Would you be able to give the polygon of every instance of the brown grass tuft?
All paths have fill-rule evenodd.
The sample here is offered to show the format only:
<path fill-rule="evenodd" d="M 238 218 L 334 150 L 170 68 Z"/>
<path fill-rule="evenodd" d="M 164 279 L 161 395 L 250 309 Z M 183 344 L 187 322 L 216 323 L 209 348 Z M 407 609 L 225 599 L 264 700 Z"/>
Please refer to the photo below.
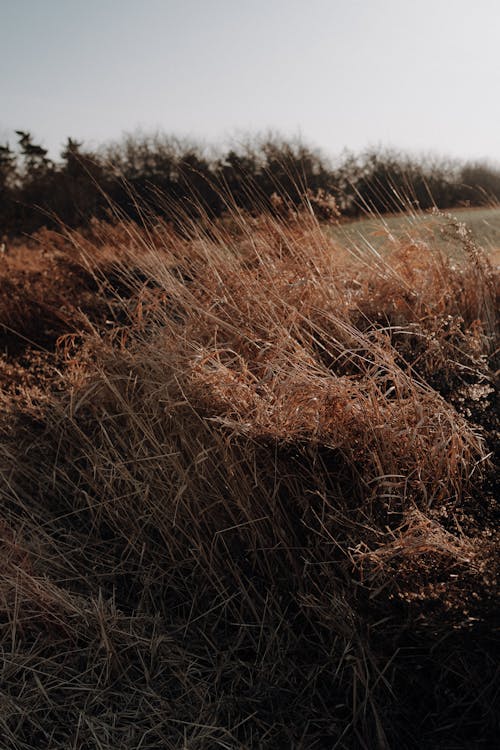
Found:
<path fill-rule="evenodd" d="M 5 577 L 0 589 L 4 664 L 0 730 L 8 748 L 243 748 L 257 747 L 338 748 L 487 748 L 495 735 L 495 653 L 491 630 L 496 579 L 491 467 L 498 427 L 494 414 L 498 276 L 476 246 L 459 266 L 424 244 L 408 244 L 385 256 L 354 258 L 334 241 L 308 212 L 281 220 L 234 215 L 230 221 L 177 235 L 168 226 L 96 225 L 86 235 L 75 233 L 51 256 L 51 234 L 43 238 L 49 262 L 81 282 L 93 300 L 59 330 L 50 355 L 56 368 L 35 413 L 12 392 L 0 450 L 3 513 L 0 552 Z M 34 325 L 32 311 L 16 318 L 20 333 Z M 4 299 L 0 312 L 14 327 L 14 311 Z"/>

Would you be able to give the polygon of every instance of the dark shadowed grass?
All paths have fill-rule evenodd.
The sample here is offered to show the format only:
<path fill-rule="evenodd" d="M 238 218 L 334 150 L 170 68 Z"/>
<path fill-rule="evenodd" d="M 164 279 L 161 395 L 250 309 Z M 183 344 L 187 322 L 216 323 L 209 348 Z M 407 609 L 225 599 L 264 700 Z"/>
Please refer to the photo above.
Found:
<path fill-rule="evenodd" d="M 234 214 L 230 221 L 177 234 L 169 226 L 95 225 L 90 235 L 71 234 L 67 248 L 100 305 L 88 308 L 85 331 L 70 335 L 71 321 L 61 328 L 57 352 L 57 389 L 29 407 L 11 395 L 2 444 L 1 602 L 3 661 L 0 727 L 5 747 L 16 748 L 490 748 L 497 738 L 495 612 L 497 578 L 492 463 L 499 439 L 494 400 L 498 339 L 498 275 L 469 236 L 456 230 L 463 258 L 459 264 L 424 242 L 399 244 L 386 254 L 356 260 L 305 211 L 281 219 Z M 42 240 L 50 255 L 51 235 Z"/>

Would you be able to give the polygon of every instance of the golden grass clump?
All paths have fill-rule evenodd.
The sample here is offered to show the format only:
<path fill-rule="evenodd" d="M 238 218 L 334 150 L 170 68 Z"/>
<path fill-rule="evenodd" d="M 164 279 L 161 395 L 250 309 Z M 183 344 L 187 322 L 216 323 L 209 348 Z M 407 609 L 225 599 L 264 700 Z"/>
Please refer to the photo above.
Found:
<path fill-rule="evenodd" d="M 396 748 L 486 748 L 496 733 L 492 602 L 497 582 L 491 465 L 498 435 L 493 402 L 496 364 L 498 275 L 474 244 L 460 265 L 421 243 L 403 245 L 387 256 L 353 257 L 307 211 L 284 218 L 233 216 L 231 221 L 187 227 L 182 236 L 165 225 L 95 224 L 90 232 L 70 234 L 60 253 L 95 301 L 79 307 L 87 315 L 79 327 L 66 317 L 53 355 L 58 374 L 52 377 L 49 397 L 28 413 L 14 406 L 4 421 L 0 458 L 2 485 L 1 561 L 5 573 L 1 588 L 4 692 L 0 731 L 8 748 Z M 50 234 L 40 240 L 50 255 Z"/>

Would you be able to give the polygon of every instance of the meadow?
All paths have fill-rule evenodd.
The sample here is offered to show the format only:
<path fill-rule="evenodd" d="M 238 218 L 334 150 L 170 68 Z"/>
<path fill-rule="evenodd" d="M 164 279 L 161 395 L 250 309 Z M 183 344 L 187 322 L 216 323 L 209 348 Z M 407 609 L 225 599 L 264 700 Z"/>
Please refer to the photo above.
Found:
<path fill-rule="evenodd" d="M 483 749 L 494 747 L 498 736 L 498 519 L 495 465 L 499 453 L 498 362 L 500 274 L 494 258 L 500 209 L 476 210 L 453 217 L 426 215 L 365 220 L 365 224 L 320 224 L 306 200 L 304 207 L 253 216 L 237 209 L 220 221 L 185 221 L 181 229 L 161 220 L 94 222 L 84 230 L 41 231 L 27 244 L 17 244 L 0 260 L 1 396 L 0 640 L 2 644 L 1 745 L 10 750 L 236 748 Z"/>
<path fill-rule="evenodd" d="M 426 211 L 416 210 L 394 215 L 370 215 L 354 221 L 348 221 L 333 229 L 333 235 L 339 242 L 358 251 L 384 250 L 389 245 L 404 242 L 411 243 L 419 240 L 425 243 L 430 243 L 452 258 L 463 258 L 463 244 L 456 241 L 456 225 L 463 222 L 470 231 L 475 242 L 481 246 L 495 263 L 500 256 L 500 208 L 494 205 L 474 208 L 455 208 L 448 211 Z"/>

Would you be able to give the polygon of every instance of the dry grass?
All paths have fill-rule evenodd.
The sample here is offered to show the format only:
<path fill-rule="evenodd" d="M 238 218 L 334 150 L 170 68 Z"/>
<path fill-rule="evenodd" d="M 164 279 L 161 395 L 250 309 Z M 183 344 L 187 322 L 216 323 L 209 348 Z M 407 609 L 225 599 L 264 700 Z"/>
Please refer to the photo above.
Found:
<path fill-rule="evenodd" d="M 96 302 L 87 306 L 85 322 L 65 316 L 44 397 L 31 403 L 5 392 L 10 408 L 0 449 L 2 480 L 1 556 L 4 574 L 0 589 L 3 660 L 0 732 L 7 748 L 427 748 L 489 748 L 496 738 L 494 600 L 497 582 L 491 465 L 498 434 L 494 405 L 499 277 L 469 237 L 457 229 L 457 241 L 465 244 L 466 260 L 458 266 L 423 244 L 402 246 L 386 258 L 353 259 L 306 212 L 282 220 L 234 215 L 230 222 L 177 235 L 165 226 L 97 225 L 85 236 L 73 233 L 60 248 L 59 268 L 68 262 Z M 40 239 L 49 258 L 53 235 Z M 0 314 L 13 315 L 6 300 Z"/>

